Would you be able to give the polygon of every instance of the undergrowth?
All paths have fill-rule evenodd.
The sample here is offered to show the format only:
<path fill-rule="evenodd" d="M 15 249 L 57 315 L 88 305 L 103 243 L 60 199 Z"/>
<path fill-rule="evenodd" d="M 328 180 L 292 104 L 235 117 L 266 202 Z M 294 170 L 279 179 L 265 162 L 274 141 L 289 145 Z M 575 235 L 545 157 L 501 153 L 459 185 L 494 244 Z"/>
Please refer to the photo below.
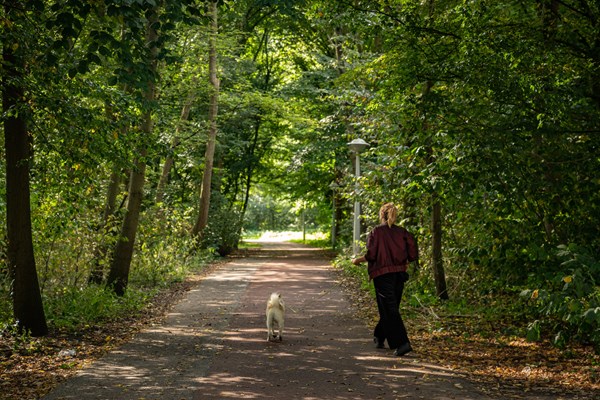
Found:
<path fill-rule="evenodd" d="M 83 288 L 63 288 L 47 295 L 44 299 L 44 303 L 48 324 L 58 330 L 63 331 L 76 331 L 82 328 L 131 315 L 139 311 L 146 305 L 148 300 L 156 293 L 157 289 L 148 290 L 137 287 L 130 287 L 123 296 L 116 296 L 112 290 L 100 285 L 91 285 Z"/>
<path fill-rule="evenodd" d="M 76 285 L 70 279 L 61 284 L 60 276 L 50 277 L 47 281 L 53 284 L 46 287 L 42 294 L 45 313 L 48 324 L 51 329 L 63 332 L 76 332 L 87 327 L 121 319 L 139 313 L 160 290 L 185 279 L 190 274 L 203 268 L 215 258 L 210 251 L 192 252 L 186 240 L 182 239 L 154 243 L 143 235 L 149 233 L 142 231 L 141 236 L 145 239 L 136 251 L 129 276 L 129 284 L 124 296 L 118 296 L 104 285 L 89 284 L 81 278 Z M 0 281 L 0 330 L 9 334 L 15 324 L 10 293 L 10 281 L 6 278 Z M 84 275 L 85 271 L 77 273 Z"/>

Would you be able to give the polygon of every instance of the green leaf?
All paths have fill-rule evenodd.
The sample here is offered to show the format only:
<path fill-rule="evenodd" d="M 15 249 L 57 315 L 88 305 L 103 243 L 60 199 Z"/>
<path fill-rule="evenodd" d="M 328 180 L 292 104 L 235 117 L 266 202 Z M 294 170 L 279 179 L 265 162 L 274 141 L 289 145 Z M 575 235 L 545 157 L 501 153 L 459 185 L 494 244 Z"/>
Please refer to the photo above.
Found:
<path fill-rule="evenodd" d="M 536 342 L 540 340 L 541 338 L 540 322 L 539 320 L 535 320 L 535 321 L 529 324 L 527 328 L 527 333 L 526 337 L 528 341 L 532 342 Z"/>

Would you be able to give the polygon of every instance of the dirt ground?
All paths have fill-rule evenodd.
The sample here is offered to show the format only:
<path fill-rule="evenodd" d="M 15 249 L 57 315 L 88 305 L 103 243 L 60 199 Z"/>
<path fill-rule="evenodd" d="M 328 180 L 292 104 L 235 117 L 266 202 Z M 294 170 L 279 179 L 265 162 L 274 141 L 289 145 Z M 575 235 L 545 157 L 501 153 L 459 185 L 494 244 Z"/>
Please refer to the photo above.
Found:
<path fill-rule="evenodd" d="M 390 349 L 375 349 L 370 329 L 360 320 L 336 281 L 327 258 L 321 250 L 283 242 L 266 242 L 248 258 L 237 258 L 223 264 L 206 277 L 171 310 L 162 324 L 143 330 L 134 339 L 84 368 L 42 399 L 48 400 L 71 399 L 160 399 L 171 400 L 194 399 L 454 399 L 497 399 L 516 398 L 539 399 L 566 399 L 571 397 L 532 390 L 524 394 L 501 382 L 491 388 L 449 369 L 426 362 L 420 355 L 419 342 L 413 343 L 415 351 L 404 357 L 395 357 Z M 287 307 L 286 325 L 282 342 L 268 342 L 265 321 L 265 307 L 269 294 L 274 291 L 281 292 Z"/>

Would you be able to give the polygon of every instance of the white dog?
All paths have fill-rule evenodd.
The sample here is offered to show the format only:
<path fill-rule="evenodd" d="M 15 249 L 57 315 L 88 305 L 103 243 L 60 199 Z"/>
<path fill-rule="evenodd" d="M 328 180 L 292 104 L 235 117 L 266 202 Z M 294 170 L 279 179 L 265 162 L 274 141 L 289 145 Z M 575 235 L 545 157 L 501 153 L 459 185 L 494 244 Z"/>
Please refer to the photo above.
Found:
<path fill-rule="evenodd" d="M 281 294 L 275 292 L 271 294 L 271 295 L 267 303 L 266 314 L 267 326 L 268 332 L 267 341 L 276 340 L 282 341 L 282 334 L 284 326 L 285 312 L 285 306 Z M 277 336 L 275 333 L 275 326 L 277 326 L 278 332 Z"/>

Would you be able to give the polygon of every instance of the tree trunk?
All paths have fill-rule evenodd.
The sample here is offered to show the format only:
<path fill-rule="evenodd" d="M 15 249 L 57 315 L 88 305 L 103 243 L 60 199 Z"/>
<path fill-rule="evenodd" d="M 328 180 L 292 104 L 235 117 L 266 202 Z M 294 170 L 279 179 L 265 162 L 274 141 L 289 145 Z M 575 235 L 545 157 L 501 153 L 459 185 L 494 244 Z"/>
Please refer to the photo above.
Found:
<path fill-rule="evenodd" d="M 258 144 L 258 140 L 262 121 L 261 117 L 257 115 L 255 121 L 255 128 L 252 142 L 248 153 L 250 160 L 246 169 L 246 181 L 243 204 L 240 218 L 243 219 L 248 208 L 252 180 L 254 168 L 254 164 L 255 154 Z"/>
<path fill-rule="evenodd" d="M 210 13 L 212 17 L 211 26 L 211 33 L 209 41 L 209 73 L 210 83 L 212 87 L 209 110 L 209 132 L 205 155 L 205 165 L 202 184 L 199 215 L 192 230 L 192 235 L 199 239 L 208 222 L 208 215 L 210 203 L 211 186 L 215 147 L 216 143 L 217 128 L 216 121 L 218 110 L 219 81 L 217 75 L 217 62 L 216 37 L 218 33 L 217 14 L 217 1 L 210 1 Z"/>
<path fill-rule="evenodd" d="M 449 296 L 448 296 L 445 276 L 445 272 L 443 264 L 442 247 L 442 220 L 441 203 L 438 197 L 434 194 L 432 208 L 432 258 L 433 270 L 437 296 L 443 300 L 448 300 Z"/>
<path fill-rule="evenodd" d="M 120 237 L 116 245 L 111 262 L 111 267 L 107 281 L 107 285 L 112 288 L 117 295 L 123 296 L 127 287 L 130 267 L 133 254 L 135 240 L 143 196 L 143 188 L 145 177 L 145 157 L 146 153 L 145 149 L 140 151 L 140 156 L 136 162 L 130 176 L 129 191 L 129 195 L 127 203 L 127 207 L 121 230 Z"/>
<path fill-rule="evenodd" d="M 114 169 L 111 175 L 107 193 L 106 203 L 104 209 L 102 222 L 99 230 L 102 231 L 103 239 L 95 248 L 92 263 L 92 269 L 87 283 L 101 284 L 104 278 L 104 262 L 108 253 L 108 246 L 104 237 L 110 234 L 111 222 L 111 218 L 114 215 L 116 207 L 116 200 L 119 190 L 119 186 L 121 182 L 121 174 L 117 168 Z"/>
<path fill-rule="evenodd" d="M 336 65 L 337 70 L 339 76 L 343 75 L 345 71 L 344 58 L 343 39 L 340 38 L 343 34 L 342 28 L 338 27 L 333 31 L 335 36 L 333 39 L 335 53 Z"/>
<path fill-rule="evenodd" d="M 13 46 L 4 42 L 3 51 L 3 75 L 2 94 L 3 104 L 6 165 L 7 258 L 7 264 L 13 281 L 12 290 L 14 317 L 19 328 L 30 331 L 33 336 L 42 336 L 48 333 L 39 285 L 34 254 L 31 220 L 29 166 L 33 156 L 32 139 L 27 129 L 24 94 L 24 89 L 18 85 L 22 78 L 20 73 L 25 67 L 23 61 L 13 53 Z M 9 1 L 5 6 L 5 16 L 9 16 L 20 7 L 20 1 Z"/>
<path fill-rule="evenodd" d="M 431 218 L 432 224 L 432 263 L 437 296 L 443 300 L 448 300 L 448 295 L 443 262 L 442 245 L 442 222 L 441 203 L 438 195 L 434 190 L 432 197 L 432 214 Z M 426 81 L 423 93 L 424 102 L 426 101 L 434 83 L 431 81 Z M 432 164 L 436 162 L 432 147 L 428 148 L 429 160 Z M 427 118 L 424 118 L 423 132 L 427 132 L 430 128 L 427 122 Z"/>
<path fill-rule="evenodd" d="M 142 143 L 139 155 L 131 172 L 129 183 L 129 195 L 127 203 L 127 208 L 123 222 L 120 237 L 116 245 L 111 263 L 110 272 L 107 281 L 107 285 L 112 288 L 117 295 L 123 296 L 127 287 L 130 268 L 143 197 L 143 189 L 145 178 L 147 148 Z M 146 35 L 147 42 L 150 47 L 148 60 L 151 71 L 155 76 L 157 69 L 157 58 L 158 52 L 157 41 L 158 37 L 156 29 L 158 22 L 158 11 L 156 6 L 147 20 Z M 143 143 L 153 130 L 152 112 L 149 108 L 145 112 L 141 130 L 145 137 L 140 139 Z M 155 87 L 154 76 L 148 80 L 144 97 L 149 105 L 155 100 Z"/>
<path fill-rule="evenodd" d="M 173 152 L 176 147 L 180 144 L 180 134 L 183 123 L 188 120 L 192 105 L 196 96 L 196 91 L 192 90 L 188 96 L 181 112 L 179 124 L 177 126 L 170 150 L 171 150 L 164 162 L 160 179 L 156 191 L 156 203 L 159 204 L 163 202 L 165 188 L 167 184 L 170 171 L 174 163 Z"/>

